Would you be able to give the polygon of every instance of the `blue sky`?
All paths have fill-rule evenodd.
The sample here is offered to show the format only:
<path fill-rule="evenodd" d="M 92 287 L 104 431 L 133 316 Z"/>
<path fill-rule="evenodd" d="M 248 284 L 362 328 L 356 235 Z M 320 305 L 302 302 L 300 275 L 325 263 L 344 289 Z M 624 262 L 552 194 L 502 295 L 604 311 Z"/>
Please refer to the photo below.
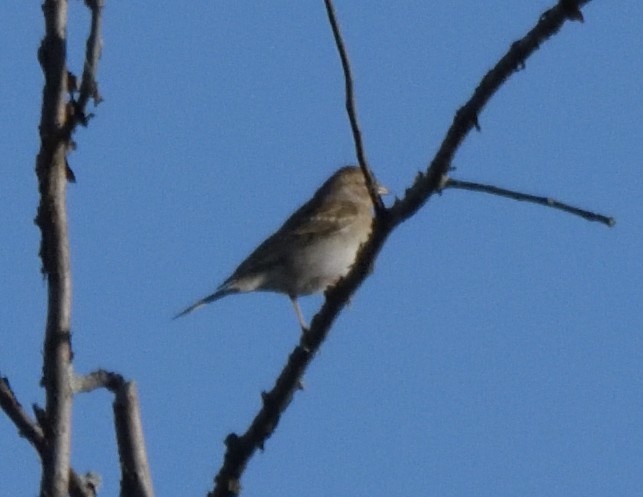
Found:
<path fill-rule="evenodd" d="M 454 177 L 550 196 L 616 217 L 614 229 L 544 208 L 470 192 L 449 191 L 434 199 L 390 238 L 369 278 L 340 317 L 273 437 L 251 462 L 243 480 L 244 496 L 394 495 L 564 497 L 643 495 L 643 319 L 642 86 L 641 1 L 593 1 L 584 11 L 586 23 L 569 23 L 513 76 L 480 116 L 481 133 L 472 133 L 456 156 Z M 104 50 L 98 79 L 104 100 L 89 127 L 77 133 L 78 150 L 69 157 L 79 182 L 68 189 L 74 287 L 73 335 L 77 371 L 109 368 L 137 381 L 156 495 L 205 495 L 222 460 L 224 436 L 245 430 L 260 405 L 260 391 L 269 389 L 300 334 L 289 301 L 278 294 L 232 296 L 173 323 L 169 317 L 192 301 L 209 293 L 335 169 L 356 159 L 343 104 L 343 78 L 322 2 L 191 2 L 189 8 L 161 0 L 151 7 L 141 2 L 108 2 L 104 18 Z M 355 72 L 357 102 L 369 161 L 379 180 L 400 196 L 437 149 L 455 112 L 511 42 L 524 34 L 551 2 L 337 2 L 337 10 Z M 0 143 L 5 181 L 0 182 L 0 272 L 5 303 L 0 310 L 0 367 L 24 405 L 44 401 L 39 382 L 46 290 L 39 273 L 38 231 L 32 222 L 37 204 L 34 165 L 42 83 L 36 52 L 43 29 L 39 3 L 10 0 L 3 8 L 0 100 L 4 103 Z M 102 495 L 117 495 L 119 479 L 109 393 L 78 396 L 74 408 L 73 465 L 78 472 L 93 470 L 104 476 Z M 5 417 L 0 415 L 0 495 L 36 495 L 39 481 L 38 457 Z M 81 2 L 71 2 L 70 69 L 80 74 L 88 17 Z M 318 295 L 301 301 L 309 319 L 323 300 Z"/>

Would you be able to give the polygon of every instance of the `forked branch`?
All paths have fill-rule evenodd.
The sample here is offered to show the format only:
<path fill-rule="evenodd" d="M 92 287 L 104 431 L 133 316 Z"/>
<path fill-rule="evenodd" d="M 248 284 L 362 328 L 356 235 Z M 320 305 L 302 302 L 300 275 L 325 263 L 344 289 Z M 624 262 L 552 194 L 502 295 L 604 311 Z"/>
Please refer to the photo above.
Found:
<path fill-rule="evenodd" d="M 263 406 L 244 435 L 230 434 L 226 440 L 226 450 L 223 464 L 215 479 L 215 488 L 207 495 L 211 497 L 236 496 L 240 491 L 240 478 L 249 460 L 257 449 L 261 448 L 274 431 L 282 414 L 288 406 L 301 383 L 301 379 L 312 359 L 328 334 L 334 320 L 369 273 L 376 257 L 388 237 L 395 227 L 409 218 L 439 189 L 457 149 L 472 128 L 478 126 L 478 116 L 490 99 L 501 86 L 516 70 L 524 65 L 526 60 L 541 44 L 558 31 L 567 19 L 583 20 L 579 8 L 590 0 L 561 0 L 557 5 L 544 13 L 539 19 L 536 25 L 525 37 L 511 45 L 508 52 L 482 80 L 468 102 L 458 110 L 444 140 L 425 173 L 419 174 L 403 199 L 396 201 L 390 209 L 379 208 L 370 239 L 363 245 L 349 274 L 326 293 L 326 301 L 311 323 L 310 330 L 302 336 L 299 344 L 290 355 L 287 363 L 271 391 L 263 395 Z M 355 109 L 350 68 L 331 0 L 324 1 L 344 70 L 347 97 L 346 104 L 360 165 L 367 176 L 371 178 L 366 162 Z"/>
<path fill-rule="evenodd" d="M 0 407 L 14 423 L 17 428 L 20 435 L 27 439 L 34 447 L 41 458 L 41 460 L 46 452 L 47 441 L 42 427 L 35 421 L 28 414 L 17 399 L 9 384 L 8 379 L 0 376 Z M 72 497 L 95 497 L 99 483 L 92 473 L 81 478 L 73 469 L 70 469 L 69 476 L 69 495 Z"/>

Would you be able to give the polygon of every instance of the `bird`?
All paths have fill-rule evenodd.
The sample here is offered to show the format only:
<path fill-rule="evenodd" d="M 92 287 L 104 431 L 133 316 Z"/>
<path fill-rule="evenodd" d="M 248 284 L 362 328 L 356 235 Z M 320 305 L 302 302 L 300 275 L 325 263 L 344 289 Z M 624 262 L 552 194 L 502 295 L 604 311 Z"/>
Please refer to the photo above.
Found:
<path fill-rule="evenodd" d="M 213 293 L 197 301 L 174 316 L 173 320 L 184 316 L 201 307 L 229 295 L 257 291 L 269 291 L 287 295 L 292 303 L 300 326 L 305 331 L 308 327 L 296 298 L 326 290 L 349 272 L 359 248 L 368 238 L 372 229 L 374 206 L 362 171 L 359 166 L 349 165 L 339 169 L 327 179 L 311 198 L 292 214 L 277 231 L 260 244 Z M 376 183 L 376 191 L 380 196 L 389 192 L 385 187 Z"/>

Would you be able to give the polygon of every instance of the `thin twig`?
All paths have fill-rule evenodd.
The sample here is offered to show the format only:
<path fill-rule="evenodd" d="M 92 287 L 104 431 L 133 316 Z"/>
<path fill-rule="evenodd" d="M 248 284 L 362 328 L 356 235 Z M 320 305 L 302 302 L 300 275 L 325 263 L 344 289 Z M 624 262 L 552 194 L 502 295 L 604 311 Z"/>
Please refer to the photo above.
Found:
<path fill-rule="evenodd" d="M 375 207 L 375 211 L 377 216 L 383 215 L 385 208 L 378 191 L 378 185 L 373 173 L 368 164 L 365 151 L 363 145 L 362 135 L 358 119 L 354 93 L 354 85 L 350 63 L 337 20 L 332 0 L 324 0 L 328 17 L 332 30 L 335 42 L 340 58 L 344 74 L 345 86 L 345 104 L 353 136 L 358 162 L 365 176 L 368 189 Z"/>
<path fill-rule="evenodd" d="M 552 198 L 532 195 L 505 189 L 490 185 L 464 181 L 448 178 L 442 189 L 448 189 L 448 188 L 465 190 L 482 192 L 509 198 L 520 201 L 524 201 L 553 208 L 579 216 L 589 221 L 594 221 L 604 224 L 609 227 L 615 226 L 615 222 L 614 218 L 575 207 L 558 201 Z"/>
<path fill-rule="evenodd" d="M 76 104 L 76 113 L 82 124 L 86 124 L 85 110 L 90 97 L 96 106 L 102 99 L 98 90 L 97 75 L 102 43 L 101 39 L 102 11 L 104 4 L 104 0 L 85 0 L 85 3 L 91 12 L 91 26 L 86 45 L 85 59 L 78 100 Z"/>

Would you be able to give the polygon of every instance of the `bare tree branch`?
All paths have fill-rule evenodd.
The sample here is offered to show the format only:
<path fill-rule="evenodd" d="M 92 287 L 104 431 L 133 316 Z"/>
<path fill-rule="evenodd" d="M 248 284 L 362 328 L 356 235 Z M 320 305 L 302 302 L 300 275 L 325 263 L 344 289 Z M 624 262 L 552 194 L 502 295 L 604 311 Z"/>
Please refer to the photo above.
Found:
<path fill-rule="evenodd" d="M 96 105 L 102 101 L 98 88 L 97 79 L 98 62 L 100 58 L 102 41 L 101 42 L 102 9 L 104 6 L 104 0 L 85 0 L 85 3 L 91 12 L 91 24 L 90 33 L 87 40 L 86 47 L 85 60 L 81 82 L 79 96 L 76 105 L 76 113 L 82 124 L 86 124 L 85 109 L 90 97 Z"/>
<path fill-rule="evenodd" d="M 212 497 L 230 497 L 240 494 L 240 477 L 257 448 L 263 448 L 265 442 L 275 430 L 281 415 L 289 405 L 296 391 L 301 386 L 301 379 L 312 359 L 329 332 L 331 326 L 339 313 L 370 272 L 374 261 L 386 240 L 395 227 L 411 217 L 440 187 L 448 171 L 453 155 L 473 126 L 478 128 L 478 116 L 491 97 L 516 70 L 524 66 L 526 59 L 545 41 L 559 30 L 567 19 L 583 20 L 579 8 L 590 0 L 561 0 L 557 5 L 544 13 L 539 19 L 535 27 L 522 39 L 512 44 L 508 52 L 482 80 L 471 98 L 456 114 L 453 122 L 438 152 L 431 162 L 426 172 L 418 174 L 412 187 L 407 190 L 404 199 L 396 201 L 390 209 L 381 209 L 376 217 L 371 237 L 361 248 L 349 274 L 326 292 L 325 303 L 313 319 L 309 331 L 302 335 L 299 345 L 294 349 L 271 391 L 263 394 L 263 406 L 243 436 L 231 434 L 226 438 L 226 451 L 223 464 L 215 479 L 215 487 L 207 496 Z M 331 0 L 325 0 L 327 10 L 344 69 L 346 81 L 347 107 L 357 151 L 361 154 L 360 165 L 365 161 L 353 100 L 352 81 L 345 48 L 338 29 Z M 362 168 L 368 174 L 367 167 Z"/>
<path fill-rule="evenodd" d="M 404 199 L 396 202 L 390 209 L 391 221 L 394 225 L 400 224 L 414 214 L 439 188 L 442 177 L 446 175 L 457 149 L 473 127 L 478 128 L 478 116 L 495 93 L 512 74 L 525 66 L 526 59 L 536 51 L 542 43 L 558 32 L 566 20 L 583 20 L 579 8 L 589 2 L 589 0 L 561 0 L 558 4 L 541 15 L 535 27 L 521 39 L 513 43 L 509 50 L 483 78 L 467 103 L 458 110 L 450 127 L 438 151 L 432 160 L 426 173 L 417 176 L 412 187 L 407 190 Z"/>
<path fill-rule="evenodd" d="M 226 451 L 223 464 L 215 480 L 215 487 L 213 491 L 208 493 L 208 497 L 234 496 L 240 494 L 240 478 L 249 460 L 257 448 L 263 449 L 264 443 L 272 434 L 276 428 L 280 417 L 290 403 L 296 390 L 300 388 L 300 380 L 313 356 L 309 349 L 301 345 L 307 333 L 302 336 L 302 341 L 291 354 L 287 364 L 280 375 L 271 391 L 262 393 L 263 406 L 245 433 L 241 436 L 232 433 L 225 439 Z M 295 379 L 295 385 L 291 384 Z"/>
<path fill-rule="evenodd" d="M 97 78 L 98 64 L 102 49 L 101 33 L 102 19 L 102 10 L 104 6 L 104 0 L 85 0 L 85 3 L 91 12 L 91 22 L 90 33 L 87 40 L 86 47 L 85 60 L 80 88 L 80 93 L 78 101 L 78 105 L 83 110 L 88 101 L 91 97 L 95 103 L 99 103 L 100 99 L 97 86 Z"/>
<path fill-rule="evenodd" d="M 70 468 L 71 409 L 74 392 L 86 392 L 105 387 L 115 393 L 114 414 L 122 471 L 121 496 L 153 497 L 152 484 L 144 445 L 138 400 L 135 385 L 118 374 L 100 370 L 83 377 L 76 377 L 73 372 L 70 323 L 71 311 L 71 274 L 66 205 L 66 180 L 74 181 L 74 176 L 67 162 L 67 152 L 73 148 L 72 135 L 78 125 L 86 125 L 85 107 L 91 98 L 96 106 L 100 101 L 96 77 L 101 48 L 101 14 L 104 0 L 84 0 L 91 12 L 91 28 L 87 41 L 84 67 L 78 101 L 74 101 L 74 94 L 77 90 L 75 78 L 66 67 L 66 52 L 67 0 L 45 0 L 43 7 L 45 22 L 45 34 L 38 53 L 45 79 L 40 127 L 41 144 L 36 163 L 40 200 L 36 220 L 42 235 L 40 250 L 42 271 L 48 282 L 48 309 L 45 335 L 42 383 L 46 392 L 46 409 L 33 406 L 38 421 L 32 421 L 17 400 L 5 378 L 0 378 L 0 405 L 17 426 L 20 433 L 28 439 L 37 450 L 42 462 L 41 497 L 93 497 L 101 480 L 92 472 L 81 478 Z"/>
<path fill-rule="evenodd" d="M 45 0 L 43 7 L 45 19 L 46 32 L 39 51 L 39 57 L 45 77 L 40 128 L 41 145 L 36 164 L 40 195 L 36 224 L 40 227 L 42 235 L 40 254 L 42 261 L 42 270 L 48 282 L 48 307 L 44 346 L 43 383 L 46 393 L 46 410 L 51 436 L 42 455 L 43 469 L 40 492 L 42 497 L 66 497 L 69 486 L 72 394 L 70 384 L 72 355 L 70 329 L 71 295 L 71 278 L 66 205 L 67 166 L 66 154 L 70 145 L 69 136 L 64 130 L 68 117 L 66 97 L 68 75 L 65 58 L 66 54 L 66 36 L 67 4 L 65 0 Z"/>
<path fill-rule="evenodd" d="M 375 209 L 376 215 L 379 215 L 385 208 L 381 198 L 378 192 L 378 186 L 373 173 L 368 164 L 363 144 L 354 95 L 354 85 L 350 63 L 339 27 L 334 8 L 331 0 L 324 0 L 330 25 L 332 29 L 335 42 L 340 58 L 344 74 L 345 86 L 346 107 L 353 136 L 358 162 L 366 179 L 367 186 Z"/>
<path fill-rule="evenodd" d="M 100 369 L 84 376 L 75 377 L 73 384 L 75 392 L 90 392 L 99 388 L 106 388 L 115 394 L 113 405 L 114 421 L 121 468 L 121 496 L 136 497 L 153 497 L 154 493 L 144 440 L 137 390 L 134 382 L 126 381 L 120 374 Z"/>
<path fill-rule="evenodd" d="M 42 428 L 37 422 L 33 421 L 16 398 L 12 390 L 6 377 L 0 377 L 0 406 L 3 410 L 16 426 L 21 436 L 27 439 L 35 448 L 39 454 L 44 453 L 46 442 Z"/>
<path fill-rule="evenodd" d="M 74 393 L 85 393 L 102 388 L 106 388 L 115 394 L 126 383 L 124 379 L 120 374 L 101 369 L 82 376 L 75 376 L 73 380 L 73 389 Z"/>
<path fill-rule="evenodd" d="M 8 379 L 4 377 L 0 377 L 0 406 L 7 415 L 15 424 L 21 436 L 25 438 L 33 445 L 41 459 L 45 453 L 47 442 L 42 427 L 29 416 L 17 399 L 9 384 Z M 69 479 L 70 483 L 69 490 L 70 497 L 95 497 L 97 487 L 96 478 L 90 473 L 86 479 L 82 477 L 70 469 Z"/>
<path fill-rule="evenodd" d="M 87 0 L 92 12 L 92 26 L 87 45 L 86 63 L 81 86 L 81 102 L 75 106 L 66 97 L 74 92 L 73 78 L 66 67 L 67 0 L 45 0 L 43 4 L 45 23 L 45 35 L 39 49 L 39 60 L 45 77 L 40 126 L 41 145 L 36 162 L 40 199 L 36 220 L 42 235 L 40 250 L 42 269 L 48 283 L 48 306 L 44 345 L 43 375 L 42 382 L 46 392 L 47 442 L 42 453 L 43 469 L 40 493 L 42 497 L 65 497 L 69 490 L 72 395 L 71 381 L 73 376 L 70 323 L 71 313 L 71 274 L 66 203 L 66 187 L 68 178 L 72 180 L 74 176 L 67 162 L 67 153 L 73 147 L 71 136 L 78 123 L 85 124 L 84 108 L 89 95 L 98 101 L 95 78 L 99 49 L 101 0 Z"/>
<path fill-rule="evenodd" d="M 537 196 L 500 188 L 495 186 L 452 179 L 448 178 L 444 183 L 442 190 L 447 189 L 457 189 L 482 192 L 509 198 L 520 201 L 524 201 L 556 209 L 579 216 L 589 221 L 593 221 L 601 223 L 611 227 L 615 225 L 615 219 L 604 215 L 581 209 L 548 197 Z"/>
<path fill-rule="evenodd" d="M 137 390 L 134 382 L 125 382 L 118 388 L 113 405 L 115 424 L 121 467 L 121 496 L 136 497 L 153 497 L 154 493 L 145 446 Z"/>

